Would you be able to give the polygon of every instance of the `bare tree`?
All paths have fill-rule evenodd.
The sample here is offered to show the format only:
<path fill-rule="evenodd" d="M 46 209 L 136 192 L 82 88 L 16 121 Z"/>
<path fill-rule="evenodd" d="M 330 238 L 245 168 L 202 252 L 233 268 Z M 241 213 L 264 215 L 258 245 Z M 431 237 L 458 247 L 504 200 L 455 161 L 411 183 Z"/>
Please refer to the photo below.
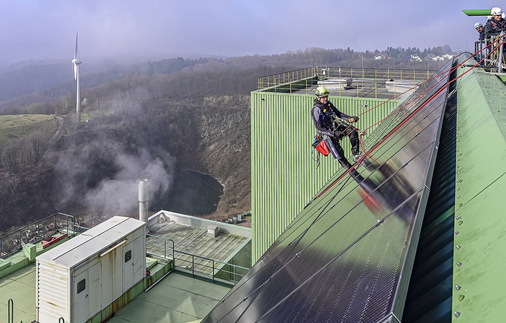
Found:
<path fill-rule="evenodd" d="M 18 146 L 15 142 L 11 142 L 2 152 L 1 157 L 2 166 L 8 170 L 9 174 L 10 175 L 14 174 L 18 172 L 20 168 L 20 151 Z"/>

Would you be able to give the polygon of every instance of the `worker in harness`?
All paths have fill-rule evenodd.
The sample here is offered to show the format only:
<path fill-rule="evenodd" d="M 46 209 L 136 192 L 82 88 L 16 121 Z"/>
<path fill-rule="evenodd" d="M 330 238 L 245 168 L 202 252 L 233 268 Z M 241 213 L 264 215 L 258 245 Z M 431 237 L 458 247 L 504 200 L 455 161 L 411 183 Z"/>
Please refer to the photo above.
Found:
<path fill-rule="evenodd" d="M 494 37 L 500 35 L 502 30 L 503 32 L 506 28 L 506 22 L 504 18 L 502 17 L 503 13 L 503 9 L 496 7 L 495 7 L 491 9 L 491 13 L 492 19 L 488 20 L 484 28 L 485 38 L 489 41 L 490 37 Z"/>
<path fill-rule="evenodd" d="M 359 141 L 357 129 L 349 124 L 356 122 L 360 119 L 356 116 L 349 116 L 341 112 L 328 100 L 329 92 L 325 87 L 321 86 L 316 89 L 316 98 L 311 112 L 313 121 L 319 136 L 322 136 L 328 148 L 334 157 L 345 169 L 349 169 L 351 165 L 345 157 L 344 152 L 339 142 L 342 137 L 349 136 L 352 147 L 352 152 L 355 163 L 362 157 L 359 150 Z"/>

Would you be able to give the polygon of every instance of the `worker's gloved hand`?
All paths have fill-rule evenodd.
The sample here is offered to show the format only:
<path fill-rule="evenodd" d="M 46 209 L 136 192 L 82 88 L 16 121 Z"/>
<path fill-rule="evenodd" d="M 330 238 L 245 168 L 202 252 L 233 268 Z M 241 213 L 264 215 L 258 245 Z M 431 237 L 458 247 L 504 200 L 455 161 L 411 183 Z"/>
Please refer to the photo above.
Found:
<path fill-rule="evenodd" d="M 352 117 L 351 117 L 347 120 L 352 123 L 353 123 L 358 121 L 359 119 L 359 117 L 358 116 L 354 116 Z"/>

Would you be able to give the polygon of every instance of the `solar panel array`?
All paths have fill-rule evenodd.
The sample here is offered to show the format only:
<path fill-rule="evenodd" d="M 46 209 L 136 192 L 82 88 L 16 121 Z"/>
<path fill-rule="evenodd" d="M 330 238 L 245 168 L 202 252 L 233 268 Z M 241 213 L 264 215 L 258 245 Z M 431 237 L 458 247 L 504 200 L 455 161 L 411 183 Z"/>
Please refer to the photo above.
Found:
<path fill-rule="evenodd" d="M 410 251 L 415 249 L 428 194 L 447 94 L 451 62 L 440 69 L 440 75 L 421 85 L 413 95 L 402 104 L 365 141 L 366 156 L 358 167 L 348 174 L 338 173 L 331 178 L 327 185 L 305 208 L 245 276 L 206 317 L 202 322 L 379 322 L 400 321 L 405 295 L 402 285 L 410 280 L 412 261 L 408 255 Z"/>

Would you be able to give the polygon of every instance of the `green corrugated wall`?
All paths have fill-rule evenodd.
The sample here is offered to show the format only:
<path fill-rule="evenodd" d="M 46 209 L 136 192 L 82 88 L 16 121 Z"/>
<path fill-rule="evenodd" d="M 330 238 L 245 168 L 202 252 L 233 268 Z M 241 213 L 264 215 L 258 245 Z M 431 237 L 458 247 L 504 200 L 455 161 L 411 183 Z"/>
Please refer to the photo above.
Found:
<path fill-rule="evenodd" d="M 338 163 L 331 157 L 322 157 L 318 170 L 314 159 L 317 152 L 312 153 L 312 142 L 316 132 L 311 117 L 311 110 L 315 96 L 311 95 L 251 92 L 251 121 L 252 223 L 252 256 L 253 264 L 260 257 L 338 168 Z M 359 115 L 372 107 L 380 106 L 361 116 L 356 126 L 361 129 L 371 126 L 389 114 L 397 105 L 396 100 L 380 105 L 384 100 L 364 98 L 335 97 L 331 96 L 330 101 L 343 112 L 350 115 Z M 349 140 L 345 137 L 343 147 L 346 154 L 351 155 Z"/>

